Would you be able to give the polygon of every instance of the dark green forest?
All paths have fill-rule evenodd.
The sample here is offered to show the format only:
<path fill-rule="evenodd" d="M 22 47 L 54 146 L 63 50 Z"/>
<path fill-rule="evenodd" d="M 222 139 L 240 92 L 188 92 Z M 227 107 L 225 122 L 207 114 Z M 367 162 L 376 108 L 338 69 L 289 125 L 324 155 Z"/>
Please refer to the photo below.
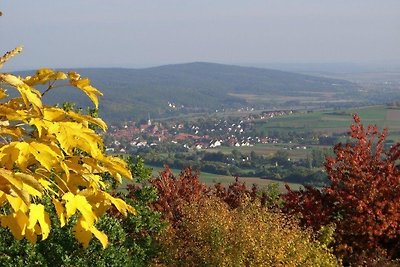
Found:
<path fill-rule="evenodd" d="M 272 101 L 279 96 L 289 98 L 280 104 L 293 105 L 292 97 L 316 97 L 326 101 L 327 94 L 332 95 L 337 99 L 346 99 L 350 96 L 357 96 L 359 85 L 343 80 L 318 77 L 274 70 L 209 63 L 189 63 L 187 64 L 170 65 L 143 69 L 79 69 L 80 75 L 90 77 L 94 85 L 104 93 L 100 106 L 100 115 L 107 121 L 111 122 L 151 117 L 162 117 L 187 113 L 214 112 L 218 110 L 229 110 L 252 106 L 260 108 L 273 108 L 277 103 L 266 101 L 267 104 L 254 103 L 248 100 L 248 96 L 261 96 Z M 81 93 L 67 88 L 61 88 L 54 92 L 50 92 L 46 97 L 50 103 L 63 103 L 66 99 L 75 103 L 77 107 L 85 107 L 90 104 Z M 169 103 L 174 106 L 170 108 Z"/>

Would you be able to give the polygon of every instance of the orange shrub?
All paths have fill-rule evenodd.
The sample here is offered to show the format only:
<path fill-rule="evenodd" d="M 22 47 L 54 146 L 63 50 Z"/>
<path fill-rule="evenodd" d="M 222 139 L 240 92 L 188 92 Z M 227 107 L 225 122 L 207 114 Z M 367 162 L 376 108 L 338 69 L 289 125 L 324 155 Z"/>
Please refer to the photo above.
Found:
<path fill-rule="evenodd" d="M 336 266 L 340 265 L 336 258 L 326 249 L 326 245 L 314 240 L 310 232 L 300 229 L 296 220 L 277 211 L 272 212 L 261 206 L 259 202 L 248 201 L 235 209 L 230 209 L 227 204 L 215 197 L 207 197 L 196 203 L 187 204 L 182 210 L 182 219 L 159 238 L 165 250 L 159 260 L 159 264 L 170 266 Z"/>

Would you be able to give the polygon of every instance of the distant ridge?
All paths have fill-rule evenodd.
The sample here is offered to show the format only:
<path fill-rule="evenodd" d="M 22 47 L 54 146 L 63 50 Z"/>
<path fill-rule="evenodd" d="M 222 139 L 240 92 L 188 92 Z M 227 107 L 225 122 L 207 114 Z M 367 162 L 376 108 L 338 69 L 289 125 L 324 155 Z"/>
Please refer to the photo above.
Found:
<path fill-rule="evenodd" d="M 243 94 L 254 95 L 299 96 L 318 93 L 349 94 L 358 90 L 358 85 L 344 80 L 324 78 L 282 71 L 277 70 L 202 62 L 193 63 L 177 64 L 140 69 L 102 68 L 78 69 L 79 73 L 90 78 L 93 84 L 99 88 L 104 94 L 100 101 L 100 108 L 101 114 L 106 120 L 111 121 L 145 118 L 150 114 L 152 118 L 160 117 L 177 112 L 182 108 L 187 111 L 202 112 L 225 108 L 234 108 L 248 105 L 245 99 L 237 96 Z M 58 93 L 48 93 L 48 100 L 53 103 L 60 103 L 66 101 L 74 102 L 83 107 L 90 104 L 79 91 L 60 89 Z"/>

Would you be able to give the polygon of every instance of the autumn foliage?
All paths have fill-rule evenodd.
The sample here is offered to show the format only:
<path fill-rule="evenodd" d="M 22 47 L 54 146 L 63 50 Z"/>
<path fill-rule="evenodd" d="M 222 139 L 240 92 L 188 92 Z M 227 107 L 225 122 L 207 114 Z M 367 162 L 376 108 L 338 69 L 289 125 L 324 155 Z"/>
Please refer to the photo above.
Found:
<path fill-rule="evenodd" d="M 244 201 L 240 207 L 232 209 L 220 199 L 212 196 L 204 198 L 200 201 L 183 206 L 181 220 L 174 225 L 169 227 L 159 239 L 164 249 L 158 260 L 167 266 L 339 266 L 339 262 L 322 243 L 315 241 L 310 231 L 305 231 L 299 227 L 298 222 L 294 219 L 277 211 L 272 211 L 261 206 L 259 202 Z"/>
<path fill-rule="evenodd" d="M 249 189 L 238 179 L 227 187 L 220 184 L 211 187 L 199 182 L 199 173 L 190 168 L 185 169 L 176 177 L 167 166 L 157 177 L 147 181 L 150 172 L 140 160 L 132 169 L 137 183 L 128 186 L 124 198 L 130 205 L 121 198 L 123 194 L 111 194 L 108 182 L 110 178 L 119 183 L 125 178 L 131 179 L 132 175 L 126 162 L 120 158 L 106 155 L 99 131 L 105 131 L 108 127 L 101 119 L 82 112 L 46 105 L 43 101 L 48 92 L 62 86 L 79 89 L 90 99 L 97 110 L 100 93 L 88 80 L 75 72 L 66 73 L 49 69 L 41 69 L 31 76 L 22 77 L 0 72 L 0 187 L 1 227 L 9 229 L 0 231 L 1 236 L 12 236 L 17 240 L 27 239 L 34 244 L 40 238 L 57 247 L 66 248 L 63 243 L 71 228 L 76 239 L 86 248 L 96 248 L 89 244 L 94 235 L 105 249 L 108 244 L 108 236 L 100 230 L 110 227 L 110 247 L 103 255 L 106 260 L 117 255 L 122 262 L 151 262 L 155 265 L 180 266 L 337 266 L 341 264 L 334 254 L 346 264 L 361 265 L 374 265 L 391 264 L 400 257 L 400 143 L 386 149 L 384 145 L 387 131 L 379 132 L 375 126 L 364 127 L 357 115 L 349 133 L 351 140 L 345 144 L 337 144 L 334 148 L 334 157 L 326 158 L 325 169 L 331 184 L 321 189 L 308 186 L 298 191 L 289 190 L 282 197 L 285 205 L 267 192 L 262 192 L 255 186 Z M 0 66 L 20 52 L 22 48 L 17 48 L 0 57 Z M 136 261 L 127 261 L 124 254 L 132 256 L 133 251 L 140 253 Z M 14 90 L 18 97 L 10 97 L 6 89 Z M 33 246 L 42 256 L 45 247 Z M 129 213 L 137 214 L 133 205 L 137 208 L 140 216 L 125 216 Z M 68 251 L 74 254 L 76 250 L 74 246 Z M 166 230 L 160 234 L 161 229 L 167 225 Z"/>
<path fill-rule="evenodd" d="M 325 168 L 331 184 L 320 190 L 310 187 L 300 191 L 290 191 L 285 196 L 286 210 L 291 213 L 300 213 L 303 224 L 317 229 L 332 222 L 336 225 L 334 249 L 337 255 L 344 257 L 345 261 L 356 264 L 365 263 L 365 259 L 380 259 L 384 258 L 395 259 L 399 257 L 400 241 L 400 171 L 399 167 L 400 151 L 400 144 L 396 144 L 388 149 L 384 148 L 384 142 L 387 135 L 387 129 L 379 133 L 376 126 L 369 126 L 365 128 L 362 124 L 359 117 L 355 115 L 349 134 L 352 140 L 346 144 L 337 144 L 334 148 L 335 157 L 328 157 L 325 164 Z"/>
<path fill-rule="evenodd" d="M 131 174 L 123 160 L 119 158 L 105 155 L 101 136 L 93 129 L 96 127 L 106 131 L 107 125 L 99 118 L 44 104 L 43 99 L 46 93 L 61 86 L 73 87 L 80 90 L 90 98 L 96 108 L 98 108 L 98 96 L 103 94 L 90 84 L 89 78 L 83 78 L 75 72 L 66 73 L 49 69 L 40 69 L 33 76 L 21 77 L 6 73 L 0 73 L 0 135 L 2 139 L 0 143 L 0 205 L 3 211 L 0 217 L 2 227 L 8 227 L 16 239 L 26 238 L 32 242 L 36 242 L 38 236 L 45 240 L 49 235 L 51 230 L 50 216 L 45 205 L 45 199 L 50 199 L 55 209 L 61 226 L 73 221 L 75 237 L 87 248 L 93 235 L 106 247 L 108 242 L 105 234 L 96 228 L 96 223 L 109 207 L 115 206 L 122 214 L 135 213 L 134 209 L 122 200 L 106 193 L 107 185 L 103 180 L 102 175 L 108 173 L 120 183 L 123 177 L 131 179 Z M 0 66 L 23 49 L 19 47 L 0 57 Z M 17 92 L 18 97 L 9 97 L 7 89 Z"/>
<path fill-rule="evenodd" d="M 208 186 L 199 181 L 199 172 L 194 170 L 190 167 L 183 169 L 179 175 L 174 175 L 169 167 L 165 166 L 158 176 L 150 180 L 151 185 L 157 190 L 159 196 L 158 200 L 153 203 L 153 208 L 163 214 L 164 218 L 174 223 L 180 220 L 183 207 L 188 204 L 194 203 L 198 203 L 203 199 L 210 196 L 216 197 L 226 203 L 232 209 L 236 208 L 248 201 L 259 201 L 262 206 L 265 206 L 268 199 L 266 192 L 260 192 L 255 184 L 249 189 L 244 182 L 236 178 L 234 182 L 227 186 L 218 183 L 213 186 Z"/>
<path fill-rule="evenodd" d="M 276 208 L 268 209 L 265 204 L 267 196 L 259 192 L 257 187 L 247 188 L 244 182 L 237 180 L 225 188 L 220 184 L 208 186 L 200 182 L 198 173 L 189 168 L 182 171 L 179 175 L 174 175 L 167 166 L 157 177 L 151 180 L 151 184 L 157 189 L 159 198 L 153 205 L 164 217 L 170 223 L 166 231 L 158 237 L 162 249 L 156 261 L 157 265 L 178 266 L 323 266 L 338 266 L 340 262 L 331 253 L 325 243 L 317 241 L 311 231 L 301 229 L 297 220 L 290 216 L 284 214 Z"/>
<path fill-rule="evenodd" d="M 194 203 L 198 202 L 206 196 L 209 191 L 208 187 L 199 181 L 198 177 L 198 173 L 191 168 L 187 168 L 183 170 L 177 178 L 167 165 L 162 172 L 160 172 L 159 176 L 151 180 L 150 182 L 154 188 L 156 188 L 159 197 L 157 201 L 153 203 L 154 209 L 162 213 L 163 217 L 172 223 L 174 223 L 180 220 L 182 216 L 182 208 L 188 203 Z"/>

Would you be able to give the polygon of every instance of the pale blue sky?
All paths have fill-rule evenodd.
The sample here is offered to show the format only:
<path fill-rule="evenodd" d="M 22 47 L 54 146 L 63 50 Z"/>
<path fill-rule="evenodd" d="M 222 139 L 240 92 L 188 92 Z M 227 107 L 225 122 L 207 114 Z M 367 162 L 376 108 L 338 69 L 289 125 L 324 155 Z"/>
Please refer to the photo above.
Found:
<path fill-rule="evenodd" d="M 0 20 L 1 51 L 6 51 L 19 44 L 24 44 L 25 50 L 23 54 L 8 64 L 8 68 L 19 69 L 45 67 L 129 67 L 157 65 L 184 62 L 203 61 L 236 64 L 350 62 L 357 63 L 400 63 L 400 0 L 185 0 L 71 0 L 67 1 L 47 0 L 0 0 L 0 10 L 4 13 Z"/>

